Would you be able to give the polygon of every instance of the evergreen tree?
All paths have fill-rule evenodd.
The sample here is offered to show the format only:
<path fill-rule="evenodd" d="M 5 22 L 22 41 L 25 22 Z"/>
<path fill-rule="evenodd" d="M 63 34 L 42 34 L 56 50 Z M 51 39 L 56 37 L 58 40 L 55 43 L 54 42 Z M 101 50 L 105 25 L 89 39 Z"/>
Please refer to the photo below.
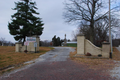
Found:
<path fill-rule="evenodd" d="M 62 43 L 60 39 L 60 37 L 57 37 L 56 39 L 56 35 L 52 38 L 53 46 L 61 46 L 61 42 Z"/>
<path fill-rule="evenodd" d="M 11 35 L 13 35 L 15 40 L 21 42 L 23 40 L 24 43 L 26 36 L 39 35 L 41 35 L 43 30 L 43 27 L 42 26 L 44 25 L 41 20 L 41 18 L 35 16 L 35 15 L 39 15 L 39 13 L 35 11 L 39 8 L 36 7 L 36 2 L 32 2 L 31 0 L 21 0 L 23 1 L 15 2 L 16 7 L 12 10 L 16 10 L 17 12 L 11 16 L 12 18 L 12 22 L 10 23 L 8 23 L 8 28 Z"/>
<path fill-rule="evenodd" d="M 60 46 L 61 45 L 60 38 L 61 37 L 57 37 L 57 46 Z"/>
<path fill-rule="evenodd" d="M 55 46 L 57 45 L 56 35 L 52 38 L 53 46 Z"/>

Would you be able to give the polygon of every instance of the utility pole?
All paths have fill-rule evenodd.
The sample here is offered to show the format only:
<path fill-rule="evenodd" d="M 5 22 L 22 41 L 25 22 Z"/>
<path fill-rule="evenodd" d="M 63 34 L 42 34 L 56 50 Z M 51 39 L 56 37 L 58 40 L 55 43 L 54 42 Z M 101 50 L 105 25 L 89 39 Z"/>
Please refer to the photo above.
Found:
<path fill-rule="evenodd" d="M 109 1 L 109 41 L 111 50 L 110 53 L 110 58 L 112 58 L 112 45 L 111 32 L 111 13 L 110 8 L 111 10 L 111 4 L 110 0 Z"/>

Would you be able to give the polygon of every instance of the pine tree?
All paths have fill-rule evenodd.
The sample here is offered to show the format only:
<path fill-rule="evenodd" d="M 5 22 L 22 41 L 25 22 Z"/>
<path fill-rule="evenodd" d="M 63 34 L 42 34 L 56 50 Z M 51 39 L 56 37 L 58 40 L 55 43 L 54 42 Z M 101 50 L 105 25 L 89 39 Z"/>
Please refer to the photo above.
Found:
<path fill-rule="evenodd" d="M 21 42 L 23 40 L 24 43 L 26 36 L 39 35 L 41 35 L 42 34 L 43 28 L 42 26 L 44 25 L 41 20 L 41 18 L 35 16 L 35 15 L 39 15 L 39 13 L 35 11 L 39 8 L 36 7 L 36 2 L 32 2 L 31 0 L 21 0 L 23 1 L 15 2 L 16 7 L 12 10 L 16 10 L 17 12 L 11 16 L 12 18 L 11 20 L 13 21 L 10 23 L 8 23 L 8 28 L 11 35 L 13 35 L 15 40 Z"/>
<path fill-rule="evenodd" d="M 56 46 L 57 40 L 56 39 L 56 35 L 52 38 L 53 46 Z"/>
<path fill-rule="evenodd" d="M 61 45 L 60 38 L 61 37 L 57 37 L 57 46 L 60 46 Z"/>
<path fill-rule="evenodd" d="M 62 43 L 60 39 L 60 37 L 57 37 L 56 39 L 56 35 L 52 38 L 53 46 L 61 46 L 61 42 Z"/>

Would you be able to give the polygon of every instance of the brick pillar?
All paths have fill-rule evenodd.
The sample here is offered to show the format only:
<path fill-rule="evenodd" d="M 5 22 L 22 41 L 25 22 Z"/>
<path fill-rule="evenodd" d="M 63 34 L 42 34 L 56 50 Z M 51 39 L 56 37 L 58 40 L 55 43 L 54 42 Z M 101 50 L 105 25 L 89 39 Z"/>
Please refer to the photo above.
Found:
<path fill-rule="evenodd" d="M 85 43 L 85 39 L 84 35 L 78 35 L 77 38 L 77 52 L 78 56 L 80 53 L 80 55 L 84 55 L 84 54 L 85 50 L 84 52 L 85 48 L 84 50 Z"/>
<path fill-rule="evenodd" d="M 110 43 L 106 42 L 103 42 L 102 47 L 102 57 L 109 58 L 110 52 Z"/>

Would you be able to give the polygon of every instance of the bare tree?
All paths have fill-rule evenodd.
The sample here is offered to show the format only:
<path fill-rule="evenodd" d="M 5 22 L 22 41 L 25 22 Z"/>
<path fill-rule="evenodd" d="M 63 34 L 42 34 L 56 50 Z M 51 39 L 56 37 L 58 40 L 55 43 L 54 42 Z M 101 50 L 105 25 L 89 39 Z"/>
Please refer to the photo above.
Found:
<path fill-rule="evenodd" d="M 67 6 L 65 7 L 66 13 L 65 11 L 64 16 L 67 22 L 71 22 L 78 21 L 82 23 L 84 21 L 88 22 L 89 23 L 88 26 L 90 27 L 90 31 L 91 35 L 90 33 L 90 39 L 92 43 L 94 40 L 94 23 L 100 20 L 101 19 L 105 18 L 105 16 L 103 16 L 100 14 L 98 13 L 101 11 L 99 11 L 102 7 L 102 2 L 101 2 L 98 0 L 70 0 L 71 3 L 67 4 L 69 3 L 64 4 Z"/>
<path fill-rule="evenodd" d="M 114 36 L 115 34 L 114 39 L 120 39 L 120 26 L 119 28 L 120 24 L 120 19 L 117 20 L 113 20 L 115 23 L 115 21 L 117 22 L 113 25 L 111 26 L 116 26 L 116 29 L 114 31 Z"/>
<path fill-rule="evenodd" d="M 109 37 L 108 36 L 109 27 L 109 23 L 107 23 L 105 19 L 104 21 L 102 20 L 98 22 L 95 24 L 95 27 L 94 32 L 96 33 L 95 36 L 95 40 L 94 44 L 100 47 L 102 46 L 102 42 L 104 41 L 108 41 Z"/>
<path fill-rule="evenodd" d="M 44 41 L 40 41 L 40 45 L 38 46 L 48 46 L 46 47 L 51 46 L 51 43 L 50 45 L 51 41 L 45 40 Z"/>
<path fill-rule="evenodd" d="M 106 18 L 101 20 L 100 20 L 94 24 L 94 34 L 95 32 L 94 37 L 95 37 L 94 40 L 94 44 L 100 46 L 101 46 L 103 41 L 108 41 L 108 36 L 109 26 L 109 22 L 108 18 Z M 86 38 L 90 40 L 90 27 L 84 24 L 88 24 L 85 22 L 78 27 L 80 28 L 79 33 L 80 33 L 84 34 Z M 112 16 L 111 21 L 111 26 L 112 28 L 117 28 L 120 27 L 119 19 L 117 19 Z M 115 33 L 114 29 L 112 31 L 112 33 L 116 34 L 116 31 Z"/>
<path fill-rule="evenodd" d="M 6 39 L 1 37 L 0 40 L 0 45 L 3 46 L 14 46 L 15 44 L 13 42 L 5 40 Z"/>
<path fill-rule="evenodd" d="M 70 23 L 73 22 L 79 22 L 79 24 L 82 24 L 82 28 L 84 26 L 87 26 L 88 30 L 89 28 L 90 40 L 92 42 L 94 42 L 95 38 L 95 37 L 94 33 L 95 34 L 94 30 L 95 26 L 94 28 L 95 23 L 99 21 L 100 20 L 107 18 L 106 13 L 107 15 L 108 11 L 104 12 L 101 11 L 104 9 L 103 5 L 102 0 L 68 0 L 71 2 L 67 3 L 65 1 L 65 12 L 63 13 L 64 19 L 65 17 L 66 22 Z M 118 6 L 111 9 L 112 10 L 118 7 Z M 84 23 L 85 21 L 86 23 L 87 24 L 83 25 Z"/>
<path fill-rule="evenodd" d="M 73 37 L 72 41 L 77 41 L 77 35 L 79 34 L 79 30 L 74 30 L 76 31 L 72 31 L 72 39 Z"/>
<path fill-rule="evenodd" d="M 4 46 L 6 42 L 5 38 L 1 38 L 0 40 L 2 44 L 2 46 Z"/>

